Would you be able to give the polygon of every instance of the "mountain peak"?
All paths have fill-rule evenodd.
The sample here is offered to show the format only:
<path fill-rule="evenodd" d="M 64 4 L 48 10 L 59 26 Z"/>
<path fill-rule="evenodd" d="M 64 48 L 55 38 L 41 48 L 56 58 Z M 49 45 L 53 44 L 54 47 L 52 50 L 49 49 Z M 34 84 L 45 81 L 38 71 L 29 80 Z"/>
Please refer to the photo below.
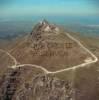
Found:
<path fill-rule="evenodd" d="M 41 21 L 33 28 L 33 31 L 40 32 L 58 32 L 59 30 L 59 29 L 56 25 L 52 24 L 51 24 L 45 19 Z"/>
<path fill-rule="evenodd" d="M 44 18 L 41 22 L 40 20 L 40 24 L 45 25 L 49 25 L 49 22 L 45 19 Z"/>
<path fill-rule="evenodd" d="M 37 38 L 38 40 L 38 37 L 41 37 L 41 34 L 48 34 L 48 33 L 53 35 L 54 34 L 60 33 L 59 32 L 59 27 L 55 26 L 57 25 L 51 24 L 46 20 L 45 19 L 41 21 L 36 25 L 35 26 L 32 31 L 31 34 L 33 38 Z"/>

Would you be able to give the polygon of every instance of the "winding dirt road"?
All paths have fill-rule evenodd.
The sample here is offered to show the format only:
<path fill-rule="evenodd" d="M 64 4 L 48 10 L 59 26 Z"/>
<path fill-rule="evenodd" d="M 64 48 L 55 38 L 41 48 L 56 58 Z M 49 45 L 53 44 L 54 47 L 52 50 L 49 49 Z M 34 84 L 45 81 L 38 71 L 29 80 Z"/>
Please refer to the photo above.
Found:
<path fill-rule="evenodd" d="M 8 52 L 1 49 L 0 50 L 0 51 L 6 53 L 10 58 L 11 56 L 11 58 L 14 62 L 15 64 L 12 66 L 10 67 L 14 69 L 18 67 L 30 66 L 36 68 L 38 68 L 44 71 L 44 73 L 49 74 L 54 74 L 59 73 L 65 71 L 74 70 L 81 67 L 88 67 L 86 66 L 97 62 L 98 60 L 98 58 L 89 50 L 84 46 L 82 45 L 80 41 L 71 36 L 69 33 L 65 33 L 68 37 L 77 43 L 78 43 L 78 45 L 88 53 L 95 59 L 93 60 L 91 60 L 87 62 L 80 64 L 81 65 L 72 66 L 69 68 L 63 69 L 56 71 L 53 72 L 49 71 L 41 66 L 30 64 L 19 64 L 19 66 L 15 57 L 14 57 Z"/>
<path fill-rule="evenodd" d="M 6 54 L 14 61 L 14 65 L 11 67 L 15 67 L 17 65 L 17 61 L 15 57 L 14 57 L 8 52 L 4 50 L 0 49 L 0 52 L 2 52 Z"/>

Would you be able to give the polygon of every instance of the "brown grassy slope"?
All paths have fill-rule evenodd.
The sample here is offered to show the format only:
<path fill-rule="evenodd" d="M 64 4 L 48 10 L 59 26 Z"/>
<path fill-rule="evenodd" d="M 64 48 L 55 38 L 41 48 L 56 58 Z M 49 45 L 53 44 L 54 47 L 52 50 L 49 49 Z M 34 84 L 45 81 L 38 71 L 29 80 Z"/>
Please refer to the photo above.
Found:
<path fill-rule="evenodd" d="M 47 35 L 43 34 L 42 38 L 43 42 L 42 41 L 38 42 L 38 41 L 36 42 L 38 47 L 38 48 L 36 51 L 33 46 L 35 41 L 32 41 L 27 38 L 25 41 L 19 42 L 19 45 L 15 45 L 14 50 L 12 47 L 12 51 L 11 54 L 21 63 L 29 63 L 39 65 L 44 67 L 51 71 L 55 71 L 57 70 L 66 68 L 72 66 L 77 65 L 83 63 L 86 58 L 90 56 L 90 55 L 80 48 L 80 46 L 69 38 L 63 33 L 57 34 L 59 35 L 54 35 L 51 33 L 53 35 Z M 68 43 L 72 43 L 72 45 L 69 49 L 69 47 L 66 48 L 66 47 Z M 47 48 L 48 46 L 49 43 L 52 46 L 48 48 Z M 58 45 L 57 47 L 55 44 L 56 42 Z M 43 47 L 40 46 L 43 45 Z M 65 45 L 65 50 L 64 48 Z M 36 52 L 36 56 L 35 54 Z"/>
<path fill-rule="evenodd" d="M 87 66 L 83 68 L 79 68 L 75 71 L 73 73 L 73 71 L 58 73 L 59 74 L 55 74 L 62 79 L 67 80 L 68 78 L 71 82 L 72 80 L 73 86 L 75 89 L 75 100 L 99 100 L 99 61 L 95 64 L 94 64 Z M 80 41 L 83 41 L 84 45 L 85 43 L 86 45 L 99 59 L 99 40 L 98 38 L 86 37 L 81 36 L 78 38 L 82 40 Z"/>
<path fill-rule="evenodd" d="M 91 65 L 92 66 L 88 69 L 81 69 L 83 70 L 78 69 L 76 73 L 75 83 L 75 87 L 76 87 L 79 92 L 80 90 L 80 92 L 81 95 L 78 95 L 78 91 L 76 95 L 77 95 L 77 100 L 99 100 L 99 70 L 98 72 L 99 68 L 99 61 L 95 64 Z M 85 38 L 84 36 L 84 41 L 89 48 L 98 58 L 99 59 L 99 38 L 91 38 L 93 37 Z"/>
<path fill-rule="evenodd" d="M 2 52 L 2 54 L 0 51 L 0 75 L 2 75 L 2 74 L 7 68 L 12 66 L 13 64 L 14 66 L 14 62 L 9 56 Z"/>

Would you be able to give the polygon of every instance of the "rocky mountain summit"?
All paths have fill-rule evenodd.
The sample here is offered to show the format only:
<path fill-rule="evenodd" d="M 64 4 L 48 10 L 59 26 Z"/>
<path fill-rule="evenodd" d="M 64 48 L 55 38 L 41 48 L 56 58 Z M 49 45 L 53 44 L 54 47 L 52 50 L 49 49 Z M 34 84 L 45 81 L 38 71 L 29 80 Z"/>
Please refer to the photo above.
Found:
<path fill-rule="evenodd" d="M 59 27 L 55 26 L 57 25 L 51 24 L 46 20 L 44 19 L 45 20 L 41 21 L 36 25 L 35 26 L 32 31 L 31 33 L 32 37 L 32 38 L 37 40 L 41 39 L 41 36 L 45 34 L 49 34 L 48 33 L 51 35 L 52 34 L 53 35 L 59 33 Z"/>
<path fill-rule="evenodd" d="M 50 23 L 46 20 L 44 18 L 44 20 L 39 22 L 39 23 L 35 25 L 32 31 L 28 40 L 32 41 L 29 43 L 31 43 L 32 51 L 34 51 L 34 54 L 36 51 L 38 55 L 44 55 L 48 54 L 49 57 L 48 51 L 50 53 L 49 49 L 50 51 L 54 46 L 54 50 L 56 48 L 57 50 L 58 46 L 57 45 L 59 44 L 58 41 L 61 40 L 57 38 L 63 37 L 60 33 L 60 28 L 56 25 Z"/>
<path fill-rule="evenodd" d="M 45 20 L 41 21 L 34 27 L 32 32 L 38 31 L 43 32 L 56 32 L 54 31 L 58 32 L 59 30 L 59 29 L 56 25 L 49 23 L 47 20 L 43 19 Z"/>

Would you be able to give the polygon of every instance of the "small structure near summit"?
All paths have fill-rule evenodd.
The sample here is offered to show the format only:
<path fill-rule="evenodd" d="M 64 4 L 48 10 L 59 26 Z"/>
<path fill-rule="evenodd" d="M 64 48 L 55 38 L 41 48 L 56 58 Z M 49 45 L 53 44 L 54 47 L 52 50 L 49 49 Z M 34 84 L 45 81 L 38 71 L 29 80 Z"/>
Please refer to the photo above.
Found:
<path fill-rule="evenodd" d="M 59 27 L 55 26 L 57 25 L 51 24 L 46 20 L 44 18 L 44 20 L 39 22 L 34 28 L 31 34 L 35 34 L 33 33 L 37 32 L 35 33 L 40 32 L 49 32 L 54 33 L 59 32 Z"/>

